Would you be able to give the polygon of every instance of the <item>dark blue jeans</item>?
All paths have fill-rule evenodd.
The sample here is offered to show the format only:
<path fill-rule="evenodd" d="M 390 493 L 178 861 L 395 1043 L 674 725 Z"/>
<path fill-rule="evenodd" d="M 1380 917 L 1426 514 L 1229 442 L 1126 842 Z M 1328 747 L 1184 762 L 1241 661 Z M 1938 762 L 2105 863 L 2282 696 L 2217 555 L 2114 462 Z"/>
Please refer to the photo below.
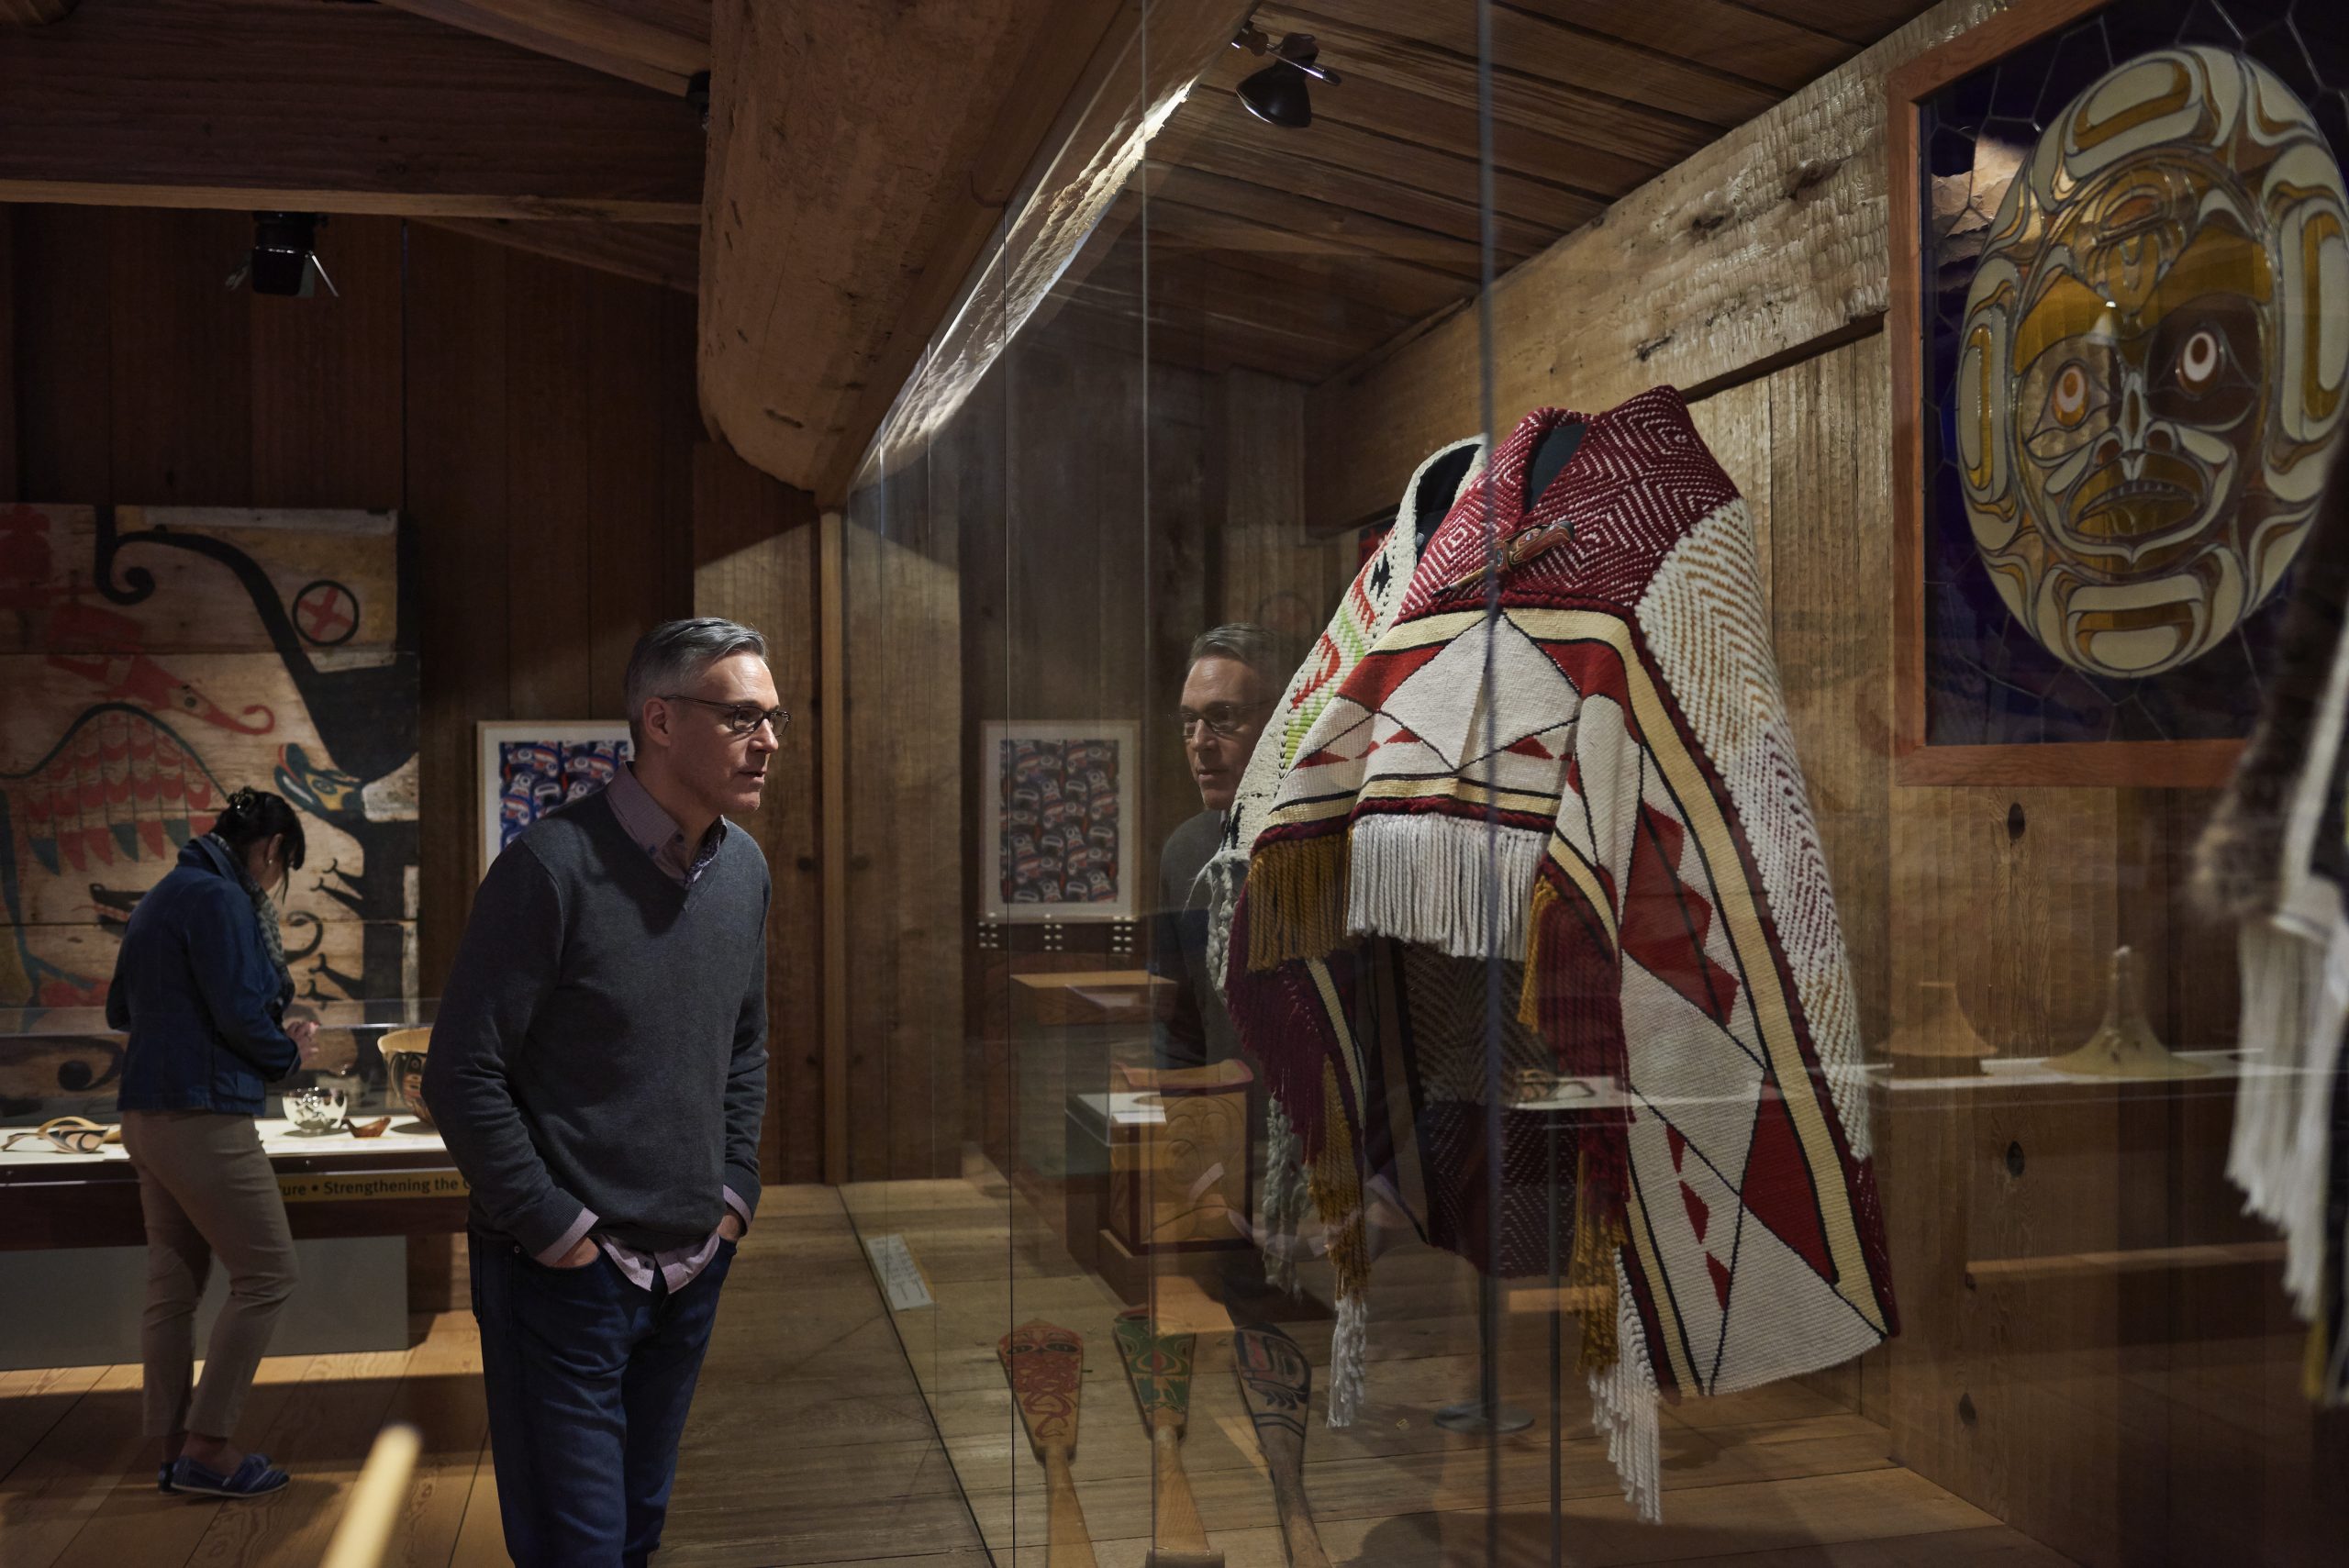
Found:
<path fill-rule="evenodd" d="M 706 1271 L 674 1295 L 633 1286 L 607 1258 L 567 1271 L 540 1265 L 508 1241 L 474 1233 L 470 1239 L 472 1300 L 480 1332 L 495 1470 L 507 1548 L 518 1568 L 636 1568 L 660 1543 L 682 1432 L 736 1244 L 723 1240 Z"/>

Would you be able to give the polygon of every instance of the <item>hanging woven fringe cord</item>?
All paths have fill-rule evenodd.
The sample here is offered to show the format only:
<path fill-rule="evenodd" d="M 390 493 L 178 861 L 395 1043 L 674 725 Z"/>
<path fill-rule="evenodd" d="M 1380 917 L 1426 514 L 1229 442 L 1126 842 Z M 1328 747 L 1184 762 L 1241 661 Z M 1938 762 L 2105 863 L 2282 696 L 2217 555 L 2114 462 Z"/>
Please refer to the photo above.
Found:
<path fill-rule="evenodd" d="M 2195 893 L 2207 912 L 2237 923 L 2242 991 L 2240 1042 L 2254 1070 L 2241 1078 L 2227 1173 L 2246 1195 L 2246 1209 L 2278 1226 L 2286 1240 L 2285 1286 L 2298 1315 L 2310 1324 L 2306 1381 L 2309 1396 L 2325 1405 L 2349 1404 L 2349 1357 L 2343 1354 L 2342 1322 L 2349 1265 L 2349 1159 L 2339 1145 L 2343 1106 L 2343 1031 L 2349 1019 L 2349 471 L 2337 459 L 2324 500 L 2301 551 L 2265 710 L 2196 851 Z"/>
<path fill-rule="evenodd" d="M 1266 1107 L 1264 1182 L 1259 1203 L 1256 1230 L 1265 1261 L 1267 1284 L 1294 1297 L 1299 1294 L 1297 1243 L 1299 1228 L 1309 1196 L 1299 1140 L 1278 1100 L 1273 1100 Z"/>
<path fill-rule="evenodd" d="M 1661 1519 L 1660 1425 L 1658 1389 L 1637 1317 L 1631 1307 L 1629 1284 L 1619 1261 L 1615 1294 L 1617 1311 L 1614 1337 L 1621 1351 L 1612 1361 L 1587 1373 L 1595 1429 L 1607 1438 L 1609 1456 L 1623 1485 L 1625 1499 L 1642 1521 L 1653 1523 Z M 1586 1345 L 1590 1332 L 1586 1322 Z"/>
<path fill-rule="evenodd" d="M 1593 417 L 1543 409 L 1524 419 L 1428 542 L 1394 623 L 1343 680 L 1289 757 L 1253 839 L 1225 971 L 1234 1023 L 1296 1137 L 1325 1225 L 1390 1186 L 1425 1238 L 1499 1275 L 1545 1273 L 1562 1255 L 1585 1312 L 1581 1362 L 1627 1496 L 1644 1518 L 1658 1509 L 1655 1400 L 1731 1393 L 1842 1362 L 1897 1329 L 1863 1094 L 1856 1006 L 1826 873 L 1774 665 L 1748 513 L 1668 387 Z M 1536 1078 L 1578 1085 L 1565 1139 L 1482 1070 L 1484 976 L 1497 963 L 1510 992 L 1501 1051 L 1544 1052 Z M 1342 1262 L 1332 1385 L 1364 1383 L 1368 1254 Z M 1525 494 L 1528 462 L 1549 436 L 1573 424 L 1580 444 L 1538 496 Z M 1501 1094 L 1502 1147 L 1490 1149 L 1483 1102 Z M 1398 1005 L 1369 1006 L 1399 971 Z M 1553 1207 L 1569 1213 L 1571 1236 L 1550 1236 Z M 1484 1193 L 1497 1163 L 1499 1211 Z"/>

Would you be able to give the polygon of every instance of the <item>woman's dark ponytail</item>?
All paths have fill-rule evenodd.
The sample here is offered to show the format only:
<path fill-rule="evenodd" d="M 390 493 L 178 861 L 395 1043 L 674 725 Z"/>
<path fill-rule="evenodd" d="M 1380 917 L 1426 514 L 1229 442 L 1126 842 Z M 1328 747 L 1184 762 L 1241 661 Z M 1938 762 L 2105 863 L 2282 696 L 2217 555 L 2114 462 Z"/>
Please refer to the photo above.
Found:
<path fill-rule="evenodd" d="M 285 865 L 289 871 L 302 867 L 306 857 L 306 840 L 299 816 L 284 798 L 274 794 L 242 786 L 231 794 L 213 829 L 239 857 L 247 853 L 252 846 L 274 836 L 284 836 Z"/>

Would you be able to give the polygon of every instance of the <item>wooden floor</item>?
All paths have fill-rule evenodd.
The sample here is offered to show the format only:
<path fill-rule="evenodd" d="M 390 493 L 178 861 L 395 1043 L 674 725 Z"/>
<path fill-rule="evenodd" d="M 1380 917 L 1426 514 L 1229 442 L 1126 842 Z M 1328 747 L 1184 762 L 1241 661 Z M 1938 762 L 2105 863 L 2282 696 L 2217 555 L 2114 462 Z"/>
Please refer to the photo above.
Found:
<path fill-rule="evenodd" d="M 419 1342 L 403 1351 L 265 1361 L 240 1424 L 240 1439 L 288 1465 L 295 1479 L 284 1492 L 255 1503 L 226 1504 L 162 1496 L 153 1489 L 154 1460 L 139 1435 L 138 1366 L 0 1373 L 0 1568 L 315 1567 L 373 1432 L 388 1419 L 414 1421 L 425 1434 L 417 1484 L 386 1562 L 409 1568 L 505 1565 L 473 1319 L 463 1311 L 418 1321 Z M 683 1449 L 662 1563 L 865 1568 L 980 1568 L 987 1560 L 834 1190 L 811 1187 L 770 1188 L 732 1272 Z M 852 1464 L 830 1456 L 851 1447 Z"/>
<path fill-rule="evenodd" d="M 1010 1324 L 1041 1315 L 1078 1329 L 1087 1339 L 1087 1373 L 1075 1475 L 1103 1568 L 1141 1568 L 1151 1527 L 1148 1449 L 1108 1334 L 1120 1302 L 1074 1270 L 1000 1184 L 959 1181 L 834 1189 L 772 1188 L 733 1272 L 682 1455 L 662 1563 L 817 1568 L 965 1568 L 1043 1562 L 1042 1474 L 1019 1439 L 993 1347 Z M 290 1464 L 296 1481 L 274 1499 L 232 1506 L 159 1496 L 139 1427 L 136 1366 L 0 1374 L 0 1563 L 7 1567 L 315 1564 L 373 1432 L 388 1418 L 414 1421 L 426 1434 L 419 1479 L 389 1562 L 415 1565 L 504 1563 L 472 1322 L 461 1312 L 420 1322 L 417 1343 L 403 1351 L 266 1362 L 239 1435 Z M 1805 1388 L 1786 1385 L 1666 1413 L 1664 1525 L 1634 1523 L 1574 1393 L 1564 1403 L 1564 1561 L 1586 1565 L 1648 1562 L 1769 1568 L 1932 1568 L 1947 1563 L 2054 1568 L 2064 1561 L 1887 1460 L 1882 1429 Z M 1534 1427 L 1490 1449 L 1434 1429 L 1428 1413 L 1471 1390 L 1473 1321 L 1456 1262 L 1431 1253 L 1381 1260 L 1369 1398 L 1352 1429 L 1309 1429 L 1308 1487 L 1333 1562 L 1405 1568 L 1486 1562 L 1486 1487 L 1498 1485 L 1502 1562 L 1549 1562 L 1547 1399 L 1531 1377 L 1546 1367 L 1546 1315 L 1514 1315 L 1503 1348 L 1513 1395 L 1538 1416 Z M 1230 1386 L 1223 1346 L 1205 1339 L 1185 1463 L 1227 1568 L 1281 1568 L 1270 1490 Z M 904 1238 L 936 1302 L 890 1315 L 865 1265 L 857 1232 Z M 1309 1310 L 1287 1325 L 1319 1364 L 1327 1361 L 1328 1323 Z"/>
<path fill-rule="evenodd" d="M 1575 1564 L 1903 1565 L 1998 1563 L 2049 1568 L 2067 1561 L 1889 1461 L 1885 1429 L 1794 1384 L 1666 1409 L 1663 1429 L 1664 1524 L 1636 1522 L 1588 1418 L 1586 1396 L 1570 1372 L 1562 1401 L 1560 1561 Z M 1018 1429 L 995 1347 L 1008 1326 L 1037 1317 L 1076 1329 L 1085 1340 L 1085 1373 L 1074 1475 L 1101 1568 L 1141 1568 L 1152 1538 L 1151 1451 L 1109 1332 L 1123 1301 L 1075 1267 L 1030 1207 L 995 1182 L 948 1181 L 848 1187 L 843 1194 L 862 1235 L 902 1237 L 937 1304 L 896 1312 L 898 1330 L 996 1562 L 1041 1564 L 1046 1518 L 1042 1473 Z M 1500 1357 L 1507 1396 L 1535 1418 L 1530 1429 L 1495 1443 L 1460 1438 L 1431 1424 L 1434 1410 L 1474 1394 L 1476 1381 L 1475 1276 L 1457 1258 L 1414 1244 L 1380 1257 L 1374 1273 L 1368 1391 L 1355 1422 L 1341 1431 L 1322 1424 L 1330 1327 L 1326 1312 L 1273 1297 L 1240 1301 L 1239 1316 L 1280 1317 L 1317 1366 L 1306 1487 L 1333 1562 L 1409 1568 L 1552 1562 L 1548 1312 L 1505 1314 Z M 1272 1492 L 1230 1376 L 1229 1340 L 1202 1332 L 1183 1462 L 1212 1541 L 1231 1568 L 1284 1568 Z M 1228 1288 L 1211 1275 L 1207 1289 L 1163 1278 L 1152 1289 L 1161 1316 L 1216 1317 Z M 1327 1267 L 1307 1269 L 1308 1295 L 1328 1300 Z M 1487 1537 L 1487 1497 L 1498 1496 L 1497 1542 Z"/>

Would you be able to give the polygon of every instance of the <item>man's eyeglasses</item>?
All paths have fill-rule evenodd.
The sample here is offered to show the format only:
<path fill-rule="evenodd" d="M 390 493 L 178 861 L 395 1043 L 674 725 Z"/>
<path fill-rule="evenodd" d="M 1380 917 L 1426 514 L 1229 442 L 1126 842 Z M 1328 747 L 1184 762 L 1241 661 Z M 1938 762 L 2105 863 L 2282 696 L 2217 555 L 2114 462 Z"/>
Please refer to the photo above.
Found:
<path fill-rule="evenodd" d="M 1203 710 L 1179 709 L 1176 719 L 1183 740 L 1189 740 L 1197 727 L 1204 725 L 1209 733 L 1219 739 L 1229 739 L 1258 721 L 1274 705 L 1271 701 L 1255 704 L 1214 704 Z"/>
<path fill-rule="evenodd" d="M 763 724 L 771 726 L 778 739 L 789 724 L 791 716 L 785 707 L 763 708 L 753 704 L 731 703 L 678 694 L 667 694 L 664 700 L 689 702 L 720 711 L 722 727 L 732 736 L 744 737 L 753 734 Z"/>

